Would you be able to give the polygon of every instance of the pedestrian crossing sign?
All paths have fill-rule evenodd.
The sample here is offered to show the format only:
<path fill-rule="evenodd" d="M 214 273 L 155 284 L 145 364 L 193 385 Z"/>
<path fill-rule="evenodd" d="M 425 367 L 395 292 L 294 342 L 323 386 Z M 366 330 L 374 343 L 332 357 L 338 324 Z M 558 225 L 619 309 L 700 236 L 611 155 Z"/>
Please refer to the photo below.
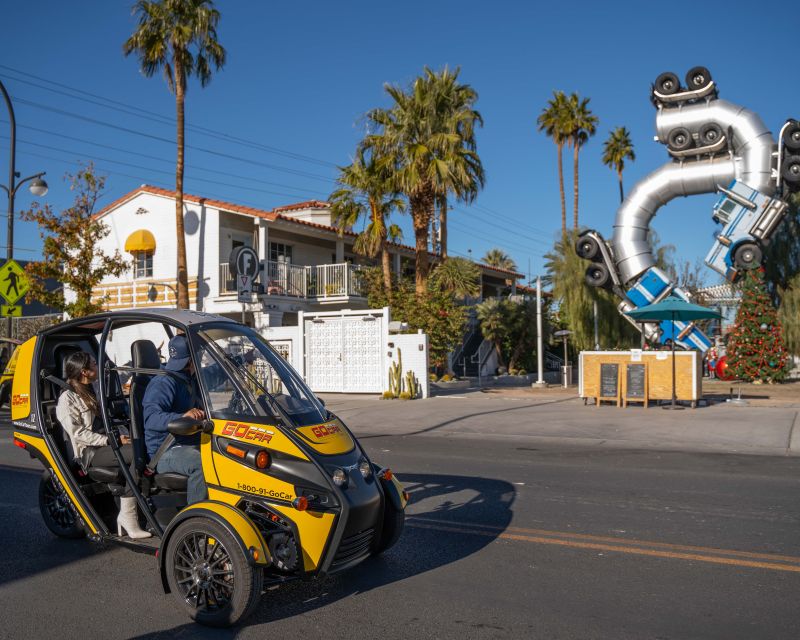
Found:
<path fill-rule="evenodd" d="M 5 317 L 21 317 L 22 313 L 22 305 L 0 305 L 0 316 Z"/>
<path fill-rule="evenodd" d="M 29 288 L 29 281 L 25 272 L 15 260 L 8 260 L 0 268 L 0 295 L 7 301 L 9 305 L 14 305 L 25 295 Z M 3 315 L 9 315 L 4 313 Z"/>

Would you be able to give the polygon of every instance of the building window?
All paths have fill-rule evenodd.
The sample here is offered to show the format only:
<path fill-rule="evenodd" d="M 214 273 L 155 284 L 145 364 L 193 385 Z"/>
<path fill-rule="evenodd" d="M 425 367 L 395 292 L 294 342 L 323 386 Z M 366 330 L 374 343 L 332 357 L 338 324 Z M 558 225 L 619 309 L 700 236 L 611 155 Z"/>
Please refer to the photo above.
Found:
<path fill-rule="evenodd" d="M 281 262 L 292 263 L 292 246 L 280 243 L 270 242 L 270 260 L 274 262 Z"/>
<path fill-rule="evenodd" d="M 134 279 L 149 278 L 153 275 L 153 251 L 133 251 L 134 263 L 133 275 Z"/>

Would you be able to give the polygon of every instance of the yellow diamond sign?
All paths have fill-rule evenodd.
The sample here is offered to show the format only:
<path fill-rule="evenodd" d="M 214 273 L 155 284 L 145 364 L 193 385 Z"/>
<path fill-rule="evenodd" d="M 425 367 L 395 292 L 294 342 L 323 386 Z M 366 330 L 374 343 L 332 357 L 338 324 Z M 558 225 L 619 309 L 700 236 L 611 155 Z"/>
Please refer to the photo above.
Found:
<path fill-rule="evenodd" d="M 25 272 L 15 260 L 8 260 L 0 269 L 0 295 L 11 305 L 15 305 L 16 302 L 23 298 L 29 288 L 29 281 Z"/>

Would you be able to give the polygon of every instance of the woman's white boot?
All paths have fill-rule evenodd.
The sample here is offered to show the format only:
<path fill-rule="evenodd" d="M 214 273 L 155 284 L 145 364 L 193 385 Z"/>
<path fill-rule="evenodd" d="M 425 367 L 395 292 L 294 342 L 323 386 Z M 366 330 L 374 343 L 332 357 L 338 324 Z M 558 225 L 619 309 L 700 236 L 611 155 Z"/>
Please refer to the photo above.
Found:
<path fill-rule="evenodd" d="M 131 539 L 139 539 L 151 537 L 152 533 L 142 530 L 139 526 L 137 515 L 137 506 L 135 497 L 120 497 L 120 511 L 117 519 L 118 531 L 118 535 L 122 536 L 124 530 Z"/>

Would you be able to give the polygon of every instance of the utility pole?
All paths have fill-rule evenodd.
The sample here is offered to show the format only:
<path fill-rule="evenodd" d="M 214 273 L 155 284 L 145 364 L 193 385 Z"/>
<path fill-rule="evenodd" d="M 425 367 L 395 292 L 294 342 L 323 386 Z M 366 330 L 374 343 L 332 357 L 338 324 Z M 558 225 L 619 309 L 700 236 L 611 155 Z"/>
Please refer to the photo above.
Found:
<path fill-rule="evenodd" d="M 537 275 L 536 284 L 537 333 L 537 378 L 536 385 L 543 386 L 545 383 L 543 376 L 543 333 L 541 289 L 541 277 Z"/>

